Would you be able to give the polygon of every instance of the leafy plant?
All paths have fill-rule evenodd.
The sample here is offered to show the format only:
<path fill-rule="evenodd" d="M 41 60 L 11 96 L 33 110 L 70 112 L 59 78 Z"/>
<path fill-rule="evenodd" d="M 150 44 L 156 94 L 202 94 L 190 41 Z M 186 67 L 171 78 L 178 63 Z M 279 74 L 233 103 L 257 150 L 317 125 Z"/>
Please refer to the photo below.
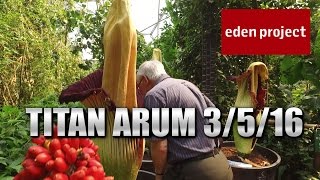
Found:
<path fill-rule="evenodd" d="M 92 59 L 88 60 L 81 64 L 81 68 L 86 70 L 90 68 L 95 65 L 93 62 L 99 62 L 98 68 L 103 66 L 104 59 L 103 40 L 102 41 L 103 36 L 105 21 L 106 21 L 105 17 L 107 16 L 111 2 L 108 0 L 101 4 L 97 1 L 97 10 L 93 11 L 88 10 L 88 6 L 80 1 L 80 5 L 76 6 L 70 4 L 70 9 L 66 10 L 67 16 L 67 22 L 68 32 L 73 32 L 75 37 L 71 42 L 73 50 L 71 51 L 75 54 L 81 54 L 85 51 L 91 52 Z M 139 66 L 143 61 L 147 60 L 151 57 L 152 53 L 152 49 L 151 45 L 146 43 L 143 35 L 138 33 L 137 39 L 138 43 L 137 48 L 137 66 Z"/>
<path fill-rule="evenodd" d="M 29 145 L 30 139 L 29 134 L 29 130 L 28 121 L 26 116 L 22 110 L 16 107 L 8 106 L 4 106 L 0 108 L 0 128 L 1 126 L 0 133 L 0 173 L 1 171 L 0 178 L 1 179 L 15 175 L 21 168 L 21 163 L 23 159 L 23 155 Z"/>
<path fill-rule="evenodd" d="M 170 59 L 163 58 L 170 64 L 173 74 L 178 73 L 177 77 L 183 78 L 191 81 L 199 85 L 206 90 L 209 96 L 214 102 L 217 107 L 221 109 L 223 113 L 227 113 L 229 109 L 233 104 L 236 90 L 234 84 L 226 80 L 228 75 L 237 75 L 245 71 L 246 67 L 253 61 L 261 61 L 265 63 L 269 69 L 270 75 L 268 88 L 267 105 L 271 107 L 279 107 L 286 108 L 295 106 L 303 109 L 305 116 L 304 121 L 310 123 L 318 123 L 320 115 L 319 112 L 319 84 L 320 80 L 319 73 L 320 46 L 319 35 L 320 20 L 319 1 L 294 1 L 288 0 L 280 1 L 276 0 L 260 1 L 214 1 L 211 3 L 208 1 L 181 1 L 167 0 L 167 5 L 164 11 L 170 15 L 172 24 L 165 27 L 161 37 L 156 41 L 156 45 L 162 49 L 167 49 L 172 48 L 171 51 L 163 51 L 163 57 L 167 56 L 174 57 Z M 224 56 L 220 54 L 220 8 L 310 8 L 311 12 L 311 32 L 312 54 L 308 56 Z M 287 179 L 314 179 L 319 178 L 319 173 L 312 170 L 313 143 L 314 143 L 313 133 L 313 129 L 305 129 L 303 137 L 297 138 L 274 138 L 274 128 L 269 127 L 264 137 L 257 142 L 262 145 L 272 149 L 279 153 L 282 159 L 281 167 L 279 169 L 279 176 L 283 178 L 289 174 L 293 174 Z M 210 58 L 213 66 L 207 71 L 202 58 L 201 50 L 203 45 L 209 46 L 210 43 L 204 44 L 207 40 L 211 41 Z M 210 77 L 205 76 L 210 73 Z M 209 88 L 208 83 L 211 83 Z"/>
<path fill-rule="evenodd" d="M 65 2 L 60 0 L 53 3 L 44 0 L 34 1 L 27 1 L 5 0 L 0 2 L 1 11 L 0 12 L 0 53 L 0 105 L 16 105 L 20 106 L 27 103 L 35 97 L 44 97 L 49 93 L 59 91 L 67 84 L 81 77 L 87 73 L 77 66 L 83 62 L 80 57 L 72 54 L 68 42 L 67 34 L 69 33 L 66 29 L 63 22 L 66 18 L 64 8 Z"/>

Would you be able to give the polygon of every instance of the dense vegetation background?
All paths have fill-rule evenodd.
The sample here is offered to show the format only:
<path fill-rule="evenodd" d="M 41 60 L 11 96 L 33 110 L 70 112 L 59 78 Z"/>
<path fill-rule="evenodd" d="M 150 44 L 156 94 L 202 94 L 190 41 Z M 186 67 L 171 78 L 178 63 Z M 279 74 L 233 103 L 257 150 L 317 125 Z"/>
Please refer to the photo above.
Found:
<path fill-rule="evenodd" d="M 293 1 L 287 0 L 281 1 L 250 1 L 230 0 L 226 1 L 166 0 L 167 7 L 162 11 L 171 17 L 171 23 L 166 23 L 159 38 L 148 45 L 141 34 L 138 38 L 138 65 L 145 60 L 151 58 L 152 48 L 157 47 L 163 51 L 163 62 L 171 76 L 189 80 L 203 88 L 205 81 L 202 77 L 202 64 L 201 53 L 203 37 L 205 33 L 212 33 L 216 35 L 212 38 L 215 44 L 212 60 L 214 64 L 213 73 L 215 75 L 211 98 L 226 114 L 229 107 L 233 106 L 236 93 L 236 85 L 226 79 L 229 75 L 237 75 L 244 71 L 252 61 L 262 61 L 267 64 L 270 71 L 268 106 L 285 108 L 295 106 L 304 109 L 306 123 L 319 123 L 320 115 L 320 3 L 316 1 Z M 58 104 L 57 99 L 59 92 L 67 85 L 83 77 L 97 68 L 101 67 L 103 58 L 102 45 L 102 37 L 104 18 L 107 13 L 111 2 L 97 3 L 97 11 L 93 12 L 87 10 L 82 0 L 57 0 L 53 1 L 39 0 L 1 0 L 0 5 L 0 179 L 10 179 L 21 168 L 20 164 L 26 149 L 30 144 L 28 121 L 24 111 L 24 107 L 54 107 L 67 106 Z M 312 54 L 308 56 L 224 56 L 220 54 L 220 12 L 222 8 L 310 8 L 312 12 L 311 20 L 312 24 L 311 38 L 312 44 Z M 271 148 L 280 154 L 282 161 L 279 171 L 279 179 L 319 179 L 320 175 L 312 166 L 314 146 L 314 129 L 305 129 L 303 137 L 297 138 L 275 138 L 272 127 L 268 127 L 265 137 L 257 141 L 262 145 Z M 93 60 L 82 60 L 82 51 L 88 47 L 92 52 Z M 209 16 L 214 18 L 209 26 L 206 21 Z M 77 32 L 71 40 L 67 34 Z M 80 106 L 80 104 L 68 104 L 68 106 Z"/>

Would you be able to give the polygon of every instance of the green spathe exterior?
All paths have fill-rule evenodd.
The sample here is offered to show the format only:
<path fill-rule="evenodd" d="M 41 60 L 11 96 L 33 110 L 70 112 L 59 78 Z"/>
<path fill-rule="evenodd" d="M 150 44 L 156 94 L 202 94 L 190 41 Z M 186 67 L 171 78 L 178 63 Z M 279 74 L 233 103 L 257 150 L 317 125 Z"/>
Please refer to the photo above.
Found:
<path fill-rule="evenodd" d="M 238 86 L 238 92 L 235 104 L 235 107 L 240 108 L 254 108 L 255 113 L 256 125 L 259 125 L 261 118 L 261 111 L 264 106 L 264 101 L 266 94 L 266 90 L 262 88 L 262 83 L 268 79 L 268 70 L 265 64 L 261 62 L 253 62 L 249 67 L 246 72 L 235 78 Z M 247 138 L 241 137 L 238 131 L 238 124 L 236 120 L 233 125 L 233 132 L 235 144 L 237 150 L 240 155 L 246 155 L 251 153 L 254 147 L 256 142 L 256 138 Z"/>

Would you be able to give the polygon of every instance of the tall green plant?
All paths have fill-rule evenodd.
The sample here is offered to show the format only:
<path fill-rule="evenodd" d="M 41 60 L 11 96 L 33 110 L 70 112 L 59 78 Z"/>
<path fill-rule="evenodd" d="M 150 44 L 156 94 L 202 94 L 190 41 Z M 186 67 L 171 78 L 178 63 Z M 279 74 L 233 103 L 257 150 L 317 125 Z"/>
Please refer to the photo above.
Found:
<path fill-rule="evenodd" d="M 11 179 L 16 173 L 20 171 L 21 167 L 21 163 L 23 160 L 23 153 L 28 149 L 30 139 L 29 135 L 28 121 L 25 114 L 22 109 L 16 107 L 10 106 L 4 106 L 0 108 L 0 169 L 0 179 Z"/>
<path fill-rule="evenodd" d="M 64 86 L 86 74 L 86 72 L 80 69 L 77 65 L 82 63 L 81 57 L 71 54 L 66 35 L 68 33 L 63 23 L 66 18 L 64 1 L 60 0 L 53 3 L 44 0 L 34 1 L 27 1 L 5 0 L 0 2 L 1 9 L 0 14 L 0 68 L 1 72 L 0 77 L 0 105 L 23 105 L 35 97 L 43 97 L 50 93 L 60 91 Z"/>

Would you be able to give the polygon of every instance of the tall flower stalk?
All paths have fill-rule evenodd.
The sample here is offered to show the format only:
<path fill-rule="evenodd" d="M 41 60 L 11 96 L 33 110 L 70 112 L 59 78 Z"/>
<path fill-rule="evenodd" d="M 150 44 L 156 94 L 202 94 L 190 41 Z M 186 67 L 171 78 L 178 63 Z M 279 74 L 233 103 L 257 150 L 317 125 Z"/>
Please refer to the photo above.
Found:
<path fill-rule="evenodd" d="M 161 62 L 162 62 L 162 54 L 160 49 L 158 48 L 154 48 L 153 51 L 152 58 L 153 60 L 157 60 Z"/>
<path fill-rule="evenodd" d="M 249 67 L 246 72 L 237 77 L 233 77 L 233 79 L 237 84 L 238 88 L 238 92 L 235 104 L 235 107 L 240 108 L 254 108 L 254 115 L 256 122 L 257 127 L 260 123 L 262 111 L 265 105 L 265 100 L 267 92 L 267 89 L 264 88 L 263 85 L 268 79 L 268 70 L 265 64 L 261 62 L 253 62 Z M 245 138 L 240 136 L 238 132 L 238 124 L 236 120 L 233 125 L 233 132 L 235 145 L 237 150 L 239 154 L 244 156 L 250 154 L 255 146 L 257 139 L 255 138 Z"/>
<path fill-rule="evenodd" d="M 136 67 L 137 45 L 137 38 L 136 29 L 132 21 L 130 14 L 130 0 L 113 0 L 105 23 L 103 41 L 105 57 L 103 70 L 98 70 L 77 82 L 71 85 L 60 94 L 60 102 L 80 101 L 87 107 L 103 107 L 107 108 L 106 123 L 106 138 L 95 138 L 94 141 L 99 147 L 99 153 L 101 157 L 101 161 L 108 175 L 113 176 L 117 180 L 136 180 L 138 171 L 141 166 L 144 150 L 144 139 L 140 138 L 113 138 L 112 136 L 114 121 L 116 107 L 125 107 L 130 110 L 137 106 L 136 91 Z"/>

